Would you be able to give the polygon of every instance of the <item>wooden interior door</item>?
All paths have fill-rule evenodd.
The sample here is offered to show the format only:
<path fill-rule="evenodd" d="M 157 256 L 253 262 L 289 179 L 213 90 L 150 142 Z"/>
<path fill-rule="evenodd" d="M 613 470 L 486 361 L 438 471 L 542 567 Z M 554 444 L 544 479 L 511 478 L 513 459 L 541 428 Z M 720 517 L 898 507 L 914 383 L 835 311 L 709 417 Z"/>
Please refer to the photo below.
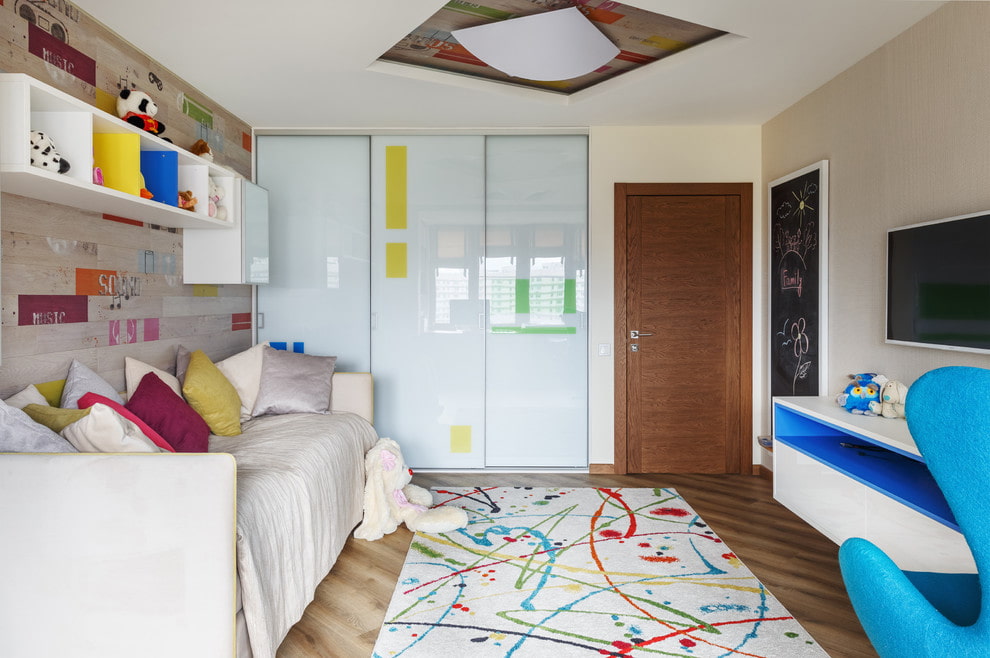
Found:
<path fill-rule="evenodd" d="M 624 472 L 655 473 L 750 473 L 752 469 L 752 332 L 751 323 L 752 185 L 748 184 L 617 184 L 615 189 L 616 283 L 616 467 Z"/>

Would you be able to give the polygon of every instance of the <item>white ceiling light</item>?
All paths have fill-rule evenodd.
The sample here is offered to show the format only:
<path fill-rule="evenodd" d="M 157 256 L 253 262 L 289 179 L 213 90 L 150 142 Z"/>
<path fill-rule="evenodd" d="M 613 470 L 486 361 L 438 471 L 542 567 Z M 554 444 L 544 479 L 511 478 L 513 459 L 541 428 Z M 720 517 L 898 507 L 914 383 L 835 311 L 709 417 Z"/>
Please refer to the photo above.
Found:
<path fill-rule="evenodd" d="M 621 51 L 576 8 L 571 8 L 553 11 L 452 31 L 453 36 L 472 54 L 490 66 L 511 76 L 540 81 L 556 81 L 572 79 L 594 71 L 609 62 Z"/>

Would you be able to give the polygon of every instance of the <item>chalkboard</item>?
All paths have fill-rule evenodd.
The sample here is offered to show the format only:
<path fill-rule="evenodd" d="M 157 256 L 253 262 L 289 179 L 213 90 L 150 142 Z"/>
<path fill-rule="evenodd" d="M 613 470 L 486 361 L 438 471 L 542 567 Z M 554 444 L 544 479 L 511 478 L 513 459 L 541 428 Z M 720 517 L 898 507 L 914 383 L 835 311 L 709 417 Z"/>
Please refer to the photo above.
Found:
<path fill-rule="evenodd" d="M 823 160 L 769 183 L 770 275 L 770 391 L 772 396 L 813 396 L 824 394 L 826 385 L 827 275 L 827 160 Z"/>

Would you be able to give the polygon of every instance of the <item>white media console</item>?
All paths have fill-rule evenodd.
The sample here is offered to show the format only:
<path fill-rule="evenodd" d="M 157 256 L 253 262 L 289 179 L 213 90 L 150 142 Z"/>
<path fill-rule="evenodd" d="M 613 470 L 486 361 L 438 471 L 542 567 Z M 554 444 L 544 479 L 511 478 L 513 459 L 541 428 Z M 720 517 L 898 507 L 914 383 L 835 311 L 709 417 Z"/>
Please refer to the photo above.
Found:
<path fill-rule="evenodd" d="M 774 498 L 839 545 L 849 537 L 864 537 L 879 546 L 905 571 L 976 573 L 976 567 L 966 543 L 938 487 L 929 472 L 911 436 L 905 420 L 851 414 L 828 397 L 774 397 Z"/>

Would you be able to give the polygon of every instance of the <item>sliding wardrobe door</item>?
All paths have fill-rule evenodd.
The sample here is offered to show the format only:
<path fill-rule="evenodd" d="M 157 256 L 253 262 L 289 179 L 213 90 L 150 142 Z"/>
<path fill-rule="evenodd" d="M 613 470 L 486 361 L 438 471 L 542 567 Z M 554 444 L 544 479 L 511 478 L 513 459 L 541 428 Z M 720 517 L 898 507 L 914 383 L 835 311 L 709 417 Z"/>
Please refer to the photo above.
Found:
<path fill-rule="evenodd" d="M 372 364 L 376 387 L 376 426 L 380 435 L 393 438 L 401 444 L 406 461 L 414 468 L 479 468 L 484 466 L 485 424 L 485 288 L 483 267 L 485 191 L 484 136 L 373 136 L 372 141 Z"/>
<path fill-rule="evenodd" d="M 258 309 L 265 321 L 258 331 L 259 340 L 301 344 L 306 353 L 338 356 L 337 370 L 367 372 L 371 370 L 370 355 L 370 138 L 366 136 L 261 136 L 257 140 L 257 179 L 270 192 L 270 285 L 258 287 Z"/>
<path fill-rule="evenodd" d="M 489 318 L 485 370 L 486 414 L 486 467 L 587 467 L 587 319 L 586 296 L 587 266 L 587 138 L 583 136 L 489 136 L 486 151 L 486 271 Z"/>

